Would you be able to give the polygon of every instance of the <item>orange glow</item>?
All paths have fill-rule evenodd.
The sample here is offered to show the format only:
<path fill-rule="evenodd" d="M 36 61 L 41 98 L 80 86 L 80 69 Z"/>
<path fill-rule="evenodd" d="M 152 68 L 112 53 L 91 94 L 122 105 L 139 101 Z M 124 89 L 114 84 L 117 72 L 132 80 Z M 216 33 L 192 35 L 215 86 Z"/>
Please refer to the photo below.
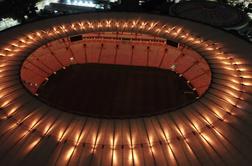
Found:
<path fill-rule="evenodd" d="M 68 161 L 72 155 L 74 151 L 75 147 L 71 147 L 71 149 L 70 147 L 66 153 L 65 157 L 65 161 L 66 159 Z"/>
<path fill-rule="evenodd" d="M 64 32 L 67 32 L 68 31 L 65 26 L 66 25 L 62 25 L 61 27 L 60 25 L 60 29 Z"/>
<path fill-rule="evenodd" d="M 165 133 L 164 133 L 161 131 L 159 131 L 159 134 L 162 136 L 163 140 L 166 140 L 166 136 Z"/>
<path fill-rule="evenodd" d="M 4 97 L 6 94 L 4 93 L 0 93 L 0 98 Z M 4 89 L 4 87 L 0 87 L 0 90 Z"/>
<path fill-rule="evenodd" d="M 106 20 L 106 27 L 111 27 L 111 20 Z"/>
<path fill-rule="evenodd" d="M 243 62 L 236 59 L 233 63 L 234 64 L 238 65 L 245 64 Z"/>
<path fill-rule="evenodd" d="M 241 77 L 246 78 L 252 78 L 252 75 L 249 75 L 245 73 L 241 73 Z"/>
<path fill-rule="evenodd" d="M 153 146 L 153 142 L 154 142 L 153 138 L 150 134 L 149 139 L 149 146 L 152 147 Z"/>
<path fill-rule="evenodd" d="M 127 28 L 128 26 L 127 22 L 123 23 L 123 28 Z"/>
<path fill-rule="evenodd" d="M 89 28 L 94 28 L 93 23 L 89 22 L 87 22 Z"/>
<path fill-rule="evenodd" d="M 34 119 L 30 125 L 30 129 L 34 128 L 35 126 L 36 125 L 37 125 L 38 120 L 36 118 L 35 121 Z"/>
<path fill-rule="evenodd" d="M 180 132 L 181 136 L 183 136 L 184 137 L 186 133 L 184 128 L 183 127 L 179 127 Z"/>
<path fill-rule="evenodd" d="M 27 36 L 27 37 L 32 40 L 34 40 L 34 38 L 30 35 Z"/>
<path fill-rule="evenodd" d="M 231 63 L 227 61 L 222 61 L 220 62 L 226 65 L 231 65 Z"/>
<path fill-rule="evenodd" d="M 84 30 L 85 28 L 84 24 L 85 23 L 82 22 L 78 23 L 80 27 L 81 30 Z"/>
<path fill-rule="evenodd" d="M 223 96 L 225 97 L 223 98 L 231 104 L 234 105 L 236 105 L 236 102 L 231 99 L 231 98 Z"/>
<path fill-rule="evenodd" d="M 240 97 L 239 96 L 239 94 L 235 93 L 230 90 L 225 90 L 225 92 L 229 93 L 231 95 L 236 98 Z"/>
<path fill-rule="evenodd" d="M 233 78 L 234 79 L 230 79 L 231 81 L 237 84 L 240 84 L 240 80 L 239 82 L 238 80 Z"/>
<path fill-rule="evenodd" d="M 45 135 L 49 132 L 51 124 L 47 124 L 44 129 L 43 134 L 44 135 Z"/>
<path fill-rule="evenodd" d="M 116 151 L 113 149 L 112 152 L 112 157 L 113 155 L 112 161 L 112 165 L 117 165 L 118 163 L 118 159 Z"/>
<path fill-rule="evenodd" d="M 1 118 L 0 119 L 3 120 L 7 119 L 7 116 L 1 116 Z"/>
<path fill-rule="evenodd" d="M 96 138 L 96 135 L 93 135 L 93 140 L 91 152 L 94 153 L 96 150 L 96 148 L 99 143 L 99 134 Z"/>
<path fill-rule="evenodd" d="M 167 33 L 170 33 L 171 29 L 168 29 L 163 32 Z"/>
<path fill-rule="evenodd" d="M 79 131 L 75 136 L 74 138 L 74 142 L 75 146 L 78 146 L 79 143 L 80 133 Z"/>
<path fill-rule="evenodd" d="M 17 109 L 17 107 L 15 107 L 11 109 L 7 114 L 9 116 L 13 114 Z"/>
<path fill-rule="evenodd" d="M 9 48 L 4 48 L 5 51 L 11 51 L 9 52 L 13 51 Z"/>
<path fill-rule="evenodd" d="M 213 145 L 213 141 L 207 134 L 201 133 L 201 135 L 206 141 L 212 145 Z"/>
<path fill-rule="evenodd" d="M 118 29 L 120 25 L 119 22 L 115 22 L 115 25 Z"/>
<path fill-rule="evenodd" d="M 188 143 L 185 141 L 185 143 L 186 147 L 191 155 L 194 155 L 194 153 Z"/>
<path fill-rule="evenodd" d="M 11 45 L 16 47 L 20 47 L 17 45 L 19 44 L 13 43 Z"/>
<path fill-rule="evenodd" d="M 18 52 L 22 49 L 14 49 L 13 52 Z"/>
<path fill-rule="evenodd" d="M 153 147 L 153 143 L 154 141 L 152 136 L 150 134 L 149 139 L 149 147 L 150 153 L 153 153 L 154 155 L 155 151 Z"/>
<path fill-rule="evenodd" d="M 190 41 L 196 40 L 195 39 L 195 38 L 191 36 L 187 39 Z"/>
<path fill-rule="evenodd" d="M 233 71 L 236 70 L 232 67 L 227 66 L 223 67 L 224 69 Z"/>
<path fill-rule="evenodd" d="M 98 21 L 97 27 L 100 28 L 102 27 L 102 24 L 99 22 Z"/>
<path fill-rule="evenodd" d="M 221 138 L 223 139 L 223 137 L 219 131 L 214 128 L 215 133 Z"/>
<path fill-rule="evenodd" d="M 198 124 L 197 123 L 192 121 L 192 124 L 190 124 L 192 128 L 196 129 L 197 132 L 200 132 L 200 128 Z"/>
<path fill-rule="evenodd" d="M 35 140 L 27 147 L 27 152 L 31 151 L 39 142 L 41 138 L 39 138 Z"/>
<path fill-rule="evenodd" d="M 114 147 L 113 147 L 114 149 L 117 144 L 118 138 L 119 137 L 115 136 L 114 141 Z"/>
<path fill-rule="evenodd" d="M 242 84 L 246 86 L 252 86 L 252 82 L 247 82 L 243 81 Z"/>
<path fill-rule="evenodd" d="M 128 133 L 127 138 L 128 144 L 131 144 L 131 139 L 129 134 Z"/>
<path fill-rule="evenodd" d="M 75 23 L 73 23 L 72 25 L 71 23 L 71 28 L 75 30 L 76 30 Z"/>
<path fill-rule="evenodd" d="M 155 31 L 156 33 L 160 33 L 161 29 L 160 28 L 156 28 Z"/>
<path fill-rule="evenodd" d="M 168 140 L 170 139 L 170 135 L 168 131 L 169 130 L 165 130 L 164 132 L 165 136 Z"/>
<path fill-rule="evenodd" d="M 14 124 L 10 125 L 7 130 L 10 130 L 16 128 L 18 126 L 15 122 Z"/>
<path fill-rule="evenodd" d="M 136 153 L 137 152 L 134 152 L 133 148 L 132 151 L 134 160 L 134 164 L 138 165 L 139 161 L 138 163 L 138 157 Z"/>
<path fill-rule="evenodd" d="M 201 43 L 201 40 L 195 40 L 194 43 L 197 44 Z"/>
<path fill-rule="evenodd" d="M 60 33 L 55 26 L 53 29 L 56 34 Z"/>
<path fill-rule="evenodd" d="M 27 43 L 26 42 L 25 40 L 21 38 L 22 39 L 18 39 L 23 43 Z"/>
<path fill-rule="evenodd" d="M 137 24 L 138 20 L 134 20 L 133 19 L 131 28 L 134 28 Z"/>
<path fill-rule="evenodd" d="M 178 35 L 182 30 L 182 28 L 178 28 L 176 32 Z"/>
<path fill-rule="evenodd" d="M 184 35 L 180 35 L 181 38 L 186 38 L 187 36 L 183 34 Z"/>
<path fill-rule="evenodd" d="M 144 29 L 147 23 L 148 22 L 141 22 L 141 24 L 139 28 L 142 29 Z"/>
<path fill-rule="evenodd" d="M 250 69 L 244 68 L 238 68 L 239 71 L 248 71 Z"/>
<path fill-rule="evenodd" d="M 58 139 L 57 139 L 60 143 L 62 139 L 64 133 L 62 129 L 60 129 L 58 135 Z"/>
<path fill-rule="evenodd" d="M 235 90 L 240 91 L 240 89 L 238 85 L 236 84 L 237 85 L 231 84 L 227 84 L 225 85 Z"/>
<path fill-rule="evenodd" d="M 10 101 L 8 100 L 4 102 L 1 106 L 2 107 L 4 107 L 9 104 Z"/>
<path fill-rule="evenodd" d="M 40 37 L 41 39 L 41 35 L 42 36 L 40 32 L 36 32 L 36 35 Z"/>
<path fill-rule="evenodd" d="M 170 160 L 171 158 L 171 161 L 175 164 L 176 164 L 176 160 L 171 148 L 173 148 L 168 145 L 167 146 L 168 156 Z"/>
<path fill-rule="evenodd" d="M 149 27 L 148 30 L 152 29 L 159 23 L 154 23 L 152 22 Z"/>
<path fill-rule="evenodd" d="M 117 144 L 117 137 L 114 138 L 114 140 L 112 136 L 110 139 L 110 141 L 111 149 L 115 149 L 115 147 Z"/>
<path fill-rule="evenodd" d="M 207 121 L 208 123 L 212 124 L 213 122 L 208 116 L 204 116 L 204 117 Z"/>
<path fill-rule="evenodd" d="M 138 164 L 138 157 L 136 153 L 135 154 L 134 149 L 131 149 L 129 152 L 128 161 L 129 159 L 129 164 L 135 163 L 133 164 L 136 165 Z"/>
<path fill-rule="evenodd" d="M 211 47 L 207 47 L 206 50 L 215 50 Z"/>
<path fill-rule="evenodd" d="M 128 156 L 129 165 L 130 164 L 134 163 L 133 162 L 133 156 L 131 151 L 130 149 Z"/>
<path fill-rule="evenodd" d="M 112 149 L 113 149 L 114 141 L 112 136 L 110 139 L 110 144 Z"/>
<path fill-rule="evenodd" d="M 28 129 L 27 131 L 24 131 L 20 133 L 19 138 L 19 139 L 23 139 L 25 137 L 30 133 Z"/>
<path fill-rule="evenodd" d="M 161 143 L 165 142 L 166 144 L 162 144 L 162 150 L 166 150 L 166 146 L 167 144 L 168 157 L 176 164 L 176 156 L 180 150 L 175 144 L 172 144 L 173 140 L 177 140 L 174 136 L 178 135 L 179 138 L 183 138 L 185 139 L 179 142 L 182 143 L 184 150 L 188 149 L 187 155 L 190 154 L 194 154 L 194 141 L 191 136 L 191 130 L 195 131 L 199 137 L 203 140 L 204 144 L 213 145 L 219 141 L 223 141 L 218 139 L 215 140 L 217 134 L 220 138 L 225 139 L 225 134 L 228 134 L 229 129 L 217 128 L 219 124 L 215 123 L 217 118 L 224 119 L 224 118 L 228 119 L 227 113 L 234 115 L 231 111 L 237 111 L 237 117 L 233 116 L 232 118 L 236 118 L 240 115 L 246 115 L 245 108 L 243 114 L 239 114 L 239 108 L 241 108 L 238 104 L 240 100 L 244 100 L 249 103 L 251 101 L 246 101 L 247 97 L 249 95 L 250 87 L 244 87 L 247 86 L 252 86 L 252 80 L 251 70 L 247 62 L 239 60 L 233 58 L 234 55 L 227 54 L 217 49 L 216 44 L 205 44 L 210 42 L 189 34 L 180 27 L 167 28 L 168 25 L 161 26 L 158 22 L 153 22 L 142 20 L 136 20 L 126 21 L 122 20 L 120 21 L 103 19 L 101 22 L 93 21 L 82 22 L 76 23 L 72 23 L 64 25 L 56 26 L 45 31 L 41 31 L 35 32 L 12 42 L 4 48 L 1 49 L 0 56 L 10 56 L 14 55 L 18 56 L 23 51 L 27 51 L 21 47 L 29 47 L 40 38 L 44 40 L 55 37 L 55 38 L 62 35 L 55 35 L 58 34 L 66 35 L 62 33 L 70 31 L 69 34 L 74 34 L 78 29 L 92 28 L 92 31 L 103 32 L 103 30 L 108 30 L 108 32 L 112 34 L 109 30 L 113 31 L 117 28 L 117 32 L 126 31 L 129 35 L 128 31 L 133 29 L 126 29 L 129 27 L 134 28 L 132 32 L 136 33 L 137 39 L 138 41 L 138 32 L 147 32 L 147 30 L 151 30 L 149 33 L 155 34 L 158 38 L 154 44 L 165 42 L 166 39 L 161 38 L 157 33 L 162 32 L 162 34 L 168 38 L 175 38 L 176 35 L 180 35 L 181 45 L 178 51 L 182 52 L 185 44 L 185 48 L 192 46 L 194 48 L 201 47 L 204 52 L 210 55 L 204 55 L 201 60 L 205 57 L 213 67 L 213 71 L 212 75 L 216 74 L 216 82 L 213 81 L 216 85 L 215 89 L 211 92 L 215 94 L 216 98 L 216 103 L 214 103 L 215 99 L 211 100 L 209 96 L 205 97 L 206 100 L 202 100 L 202 106 L 204 103 L 205 106 L 195 108 L 196 112 L 191 113 L 193 117 L 188 116 L 188 120 L 184 121 L 183 124 L 177 123 L 179 124 L 172 125 L 167 128 L 160 122 L 160 128 L 155 127 L 159 125 L 153 123 L 154 133 L 147 132 L 148 138 L 144 135 L 140 137 L 138 134 L 142 132 L 135 134 L 133 131 L 133 136 L 128 134 L 126 142 L 127 146 L 126 150 L 123 151 L 126 157 L 121 155 L 116 148 L 120 147 L 121 139 L 116 131 L 104 134 L 103 132 L 113 130 L 104 127 L 104 131 L 94 127 L 90 129 L 86 126 L 93 124 L 88 122 L 89 125 L 84 124 L 85 130 L 81 131 L 76 128 L 72 127 L 72 123 L 68 129 L 61 128 L 53 133 L 53 138 L 58 140 L 59 144 L 62 145 L 64 138 L 68 140 L 73 139 L 73 145 L 64 151 L 59 152 L 60 157 L 64 158 L 63 160 L 69 161 L 75 152 L 75 148 L 80 145 L 80 142 L 86 130 L 87 134 L 90 130 L 92 134 L 88 136 L 88 147 L 91 146 L 92 153 L 102 146 L 98 142 L 105 142 L 106 148 L 108 147 L 108 156 L 112 155 L 112 165 L 120 164 L 119 161 L 122 157 L 127 163 L 127 154 L 129 163 L 136 165 L 140 164 L 140 154 L 137 153 L 139 149 L 141 141 L 144 140 L 144 151 L 145 149 L 148 155 L 148 150 L 156 156 L 159 149 L 155 141 L 159 139 L 155 134 L 159 136 L 161 135 Z M 27 151 L 31 151 L 41 140 L 43 138 L 38 138 L 33 141 L 31 139 L 35 137 L 32 133 L 30 138 L 23 138 L 30 133 L 31 129 L 35 128 L 39 130 L 36 134 L 41 134 L 46 135 L 54 128 L 53 124 L 46 121 L 45 127 L 37 127 L 39 123 L 41 123 L 37 115 L 37 112 L 32 113 L 28 113 L 19 108 L 22 104 L 23 100 L 16 99 L 15 97 L 22 97 L 18 91 L 16 92 L 14 88 L 12 89 L 12 84 L 4 80 L 8 75 L 12 65 L 12 58 L 4 57 L 0 57 L 5 60 L 0 64 L 0 71 L 3 77 L 3 85 L 0 86 L 3 90 L 0 95 L 0 99 L 6 96 L 7 100 L 3 99 L 1 101 L 1 107 L 4 107 L 2 117 L 9 120 L 2 120 L 4 125 L 7 123 L 7 125 L 2 127 L 5 130 L 9 130 L 17 127 L 17 133 L 17 138 L 23 139 L 25 143 L 32 142 L 26 147 Z M 19 129 L 18 124 L 23 122 L 25 122 L 24 126 L 26 127 L 24 133 L 23 130 L 18 131 Z M 176 74 L 180 74 L 186 78 L 191 78 L 188 75 L 179 73 L 179 68 Z M 35 86 L 39 87 L 41 82 L 35 81 L 31 83 L 37 83 Z M 153 44 L 149 37 L 146 43 Z M 109 136 L 109 138 L 101 139 L 103 135 Z M 70 133 L 70 129 L 73 129 L 77 133 Z M 64 44 L 69 45 L 70 41 L 68 40 Z M 163 56 L 166 62 L 166 52 Z M 7 117 L 16 114 L 18 114 L 11 118 Z M 248 91 L 248 94 L 243 94 L 244 91 Z M 168 33 L 173 32 L 170 34 L 163 34 L 163 32 Z M 39 53 L 33 57 L 39 57 Z M 119 38 L 124 35 L 119 34 Z M 221 100 L 225 104 L 221 105 Z M 101 38 L 99 41 L 106 40 Z M 76 121 L 72 122 L 75 126 Z M 61 66 L 67 66 L 65 63 Z M 215 135 L 212 138 L 210 134 Z M 139 39 L 142 43 L 144 40 Z M 42 55 L 43 51 L 39 50 Z M 203 71 L 203 67 L 199 69 Z M 11 96 L 11 92 L 15 92 Z M 233 106 L 237 106 L 235 110 Z M 125 128 L 122 127 L 124 133 Z M 125 139 L 121 142 L 125 143 Z M 198 72 L 195 68 L 195 73 Z M 75 59 L 77 63 L 78 58 Z M 162 58 L 162 62 L 160 65 L 164 62 Z M 167 122 L 167 124 L 173 124 L 171 123 Z M 186 130 L 191 127 L 189 131 Z M 65 126 L 68 122 L 64 123 Z M 166 49 L 169 46 L 165 46 Z M 24 119 L 23 116 L 27 116 Z M 162 119 L 163 121 L 168 119 Z M 56 123 L 58 126 L 58 120 Z M 92 132 L 91 129 L 95 129 Z M 84 142 L 87 139 L 83 139 Z M 196 152 L 200 154 L 200 151 Z M 127 30 L 122 30 L 124 28 Z M 70 39 L 66 37 L 65 39 Z M 115 41 L 118 42 L 119 39 Z M 189 73 L 193 75 L 194 73 Z M 130 150 L 127 148 L 130 147 Z M 67 133 L 69 133 L 69 137 Z M 105 29 L 98 29 L 103 28 Z M 19 102 L 21 103 L 14 103 Z M 135 125 L 139 123 L 134 124 Z"/>

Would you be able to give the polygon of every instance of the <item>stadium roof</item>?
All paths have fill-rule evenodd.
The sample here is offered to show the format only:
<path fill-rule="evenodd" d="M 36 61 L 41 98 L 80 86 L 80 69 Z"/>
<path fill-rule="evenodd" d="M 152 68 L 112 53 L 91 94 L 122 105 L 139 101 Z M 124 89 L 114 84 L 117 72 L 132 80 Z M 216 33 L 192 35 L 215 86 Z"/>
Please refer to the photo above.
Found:
<path fill-rule="evenodd" d="M 0 83 L 1 92 L 0 133 L 0 165 L 163 165 L 247 165 L 251 164 L 252 131 L 251 103 L 252 83 L 251 55 L 252 49 L 251 44 L 221 30 L 201 24 L 172 17 L 134 13 L 92 13 L 58 17 L 18 26 L 0 33 L 1 78 Z M 187 46 L 204 58 L 211 70 L 211 81 L 206 91 L 194 102 L 172 112 L 164 112 L 157 115 L 135 118 L 98 118 L 68 113 L 52 107 L 44 103 L 26 89 L 21 80 L 20 74 L 23 63 L 36 50 L 47 43 L 70 36 L 98 32 L 129 32 L 152 35 Z"/>

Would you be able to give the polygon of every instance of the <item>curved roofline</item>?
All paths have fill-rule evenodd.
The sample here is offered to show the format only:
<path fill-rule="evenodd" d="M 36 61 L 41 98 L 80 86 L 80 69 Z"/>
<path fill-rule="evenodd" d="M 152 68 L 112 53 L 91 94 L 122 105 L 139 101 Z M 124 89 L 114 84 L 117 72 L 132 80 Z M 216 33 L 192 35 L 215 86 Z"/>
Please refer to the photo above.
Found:
<path fill-rule="evenodd" d="M 23 51 L 11 52 L 10 56 L 6 52 L 6 56 L 2 55 L 1 60 L 13 60 L 13 66 L 7 64 L 7 71 L 15 65 L 20 65 L 20 63 L 31 50 L 38 47 L 36 42 L 29 42 L 27 35 L 37 30 L 52 30 L 52 25 L 59 25 L 71 23 L 75 21 L 91 20 L 93 21 L 101 19 L 104 21 L 108 19 L 115 20 L 116 24 L 120 20 L 132 21 L 134 19 L 141 19 L 141 21 L 148 22 L 158 21 L 159 25 L 151 30 L 151 34 L 163 35 L 168 38 L 172 38 L 172 34 L 176 35 L 175 41 L 181 40 L 181 42 L 198 50 L 210 64 L 214 77 L 210 87 L 206 94 L 196 102 L 186 107 L 184 107 L 179 111 L 167 114 L 145 118 L 133 119 L 145 125 L 144 121 L 151 118 L 155 119 L 160 117 L 165 118 L 170 123 L 174 123 L 174 116 L 180 117 L 185 120 L 185 124 L 194 130 L 187 130 L 182 132 L 181 136 L 174 136 L 173 140 L 186 140 L 184 135 L 189 136 L 197 134 L 207 140 L 202 133 L 202 129 L 210 129 L 215 131 L 215 126 L 221 122 L 230 125 L 225 119 L 239 118 L 236 120 L 242 120 L 232 112 L 242 111 L 244 113 L 251 111 L 251 95 L 252 90 L 251 73 L 251 57 L 252 47 L 246 42 L 220 30 L 197 23 L 170 17 L 135 13 L 94 13 L 92 14 L 81 14 L 73 16 L 65 16 L 52 19 L 44 20 L 31 24 L 27 24 L 0 34 L 0 38 L 7 40 L 1 43 L 0 48 L 4 49 L 6 47 L 11 46 L 12 41 L 20 42 L 22 36 L 26 37 L 27 41 L 24 47 L 18 46 L 15 48 L 23 48 Z M 206 119 L 200 128 L 194 126 L 193 119 L 183 117 L 187 112 L 199 114 Z M 1 101 L 4 109 L 3 114 L 6 114 L 6 119 L 9 119 L 10 115 L 6 113 L 10 107 L 4 108 L 12 104 L 14 100 L 4 100 L 10 97 L 5 95 Z M 81 117 L 62 113 L 62 119 L 71 117 L 71 123 L 75 123 L 75 119 L 83 118 Z M 154 139 L 157 146 L 170 143 L 162 137 Z M 40 106 L 38 112 L 43 112 L 50 110 L 43 104 L 41 104 L 34 99 L 34 103 Z M 61 143 L 64 134 L 54 131 L 53 137 Z M 50 32 L 57 37 L 57 27 L 56 32 L 50 31 L 46 32 L 44 37 L 48 37 L 44 41 L 48 40 Z M 92 119 L 86 118 L 95 124 L 99 120 L 99 125 L 103 123 L 103 119 Z M 209 122 L 207 116 L 201 115 L 201 110 L 211 114 L 211 119 Z M 70 28 L 70 33 L 61 32 L 58 34 L 67 35 L 74 34 L 74 28 Z M 26 127 L 31 125 L 34 126 L 33 122 L 27 122 Z M 174 130 L 179 130 L 180 126 L 174 125 Z M 23 97 L 28 98 L 27 93 L 22 93 Z M 53 113 L 60 113 L 55 109 L 51 109 Z M 36 112 L 29 107 L 28 112 Z M 132 144 L 127 144 L 133 152 Z M 167 25 L 168 27 L 161 29 L 160 26 Z M 246 74 L 250 77 L 242 77 L 242 74 Z M 139 26 L 134 31 L 141 31 Z M 12 79 L 5 78 L 7 81 L 12 82 Z M 97 137 L 100 126 L 95 133 Z M 227 92 L 232 88 L 231 94 Z M 115 123 L 123 123 L 123 121 L 118 121 Z M 91 31 L 87 26 L 87 32 Z M 96 142 L 92 144 L 96 148 Z M 115 26 L 110 29 L 116 30 Z M 177 32 L 182 28 L 184 31 Z M 140 144 L 146 141 L 141 140 Z M 17 72 L 17 67 L 13 69 Z M 205 109 L 199 110 L 204 106 Z M 123 29 L 123 23 L 120 28 Z M 147 31 L 146 27 L 143 32 Z M 17 94 L 19 98 L 21 94 Z M 152 149 L 152 145 L 148 147 Z M 170 29 L 170 26 L 175 28 Z M 7 94 L 11 93 L 8 90 Z M 64 132 L 67 130 L 64 127 Z M 104 146 L 104 143 L 99 145 Z M 13 54 L 18 56 L 11 56 Z M 197 109 L 194 108 L 199 105 Z M 107 144 L 111 146 L 112 143 Z M 39 132 L 44 133 L 38 130 Z"/>
<path fill-rule="evenodd" d="M 148 20 L 154 19 L 159 20 L 165 23 L 168 23 L 172 25 L 179 25 L 179 24 L 183 25 L 183 29 L 185 29 L 199 36 L 204 37 L 205 40 L 210 40 L 226 45 L 222 48 L 226 49 L 224 51 L 228 53 L 240 53 L 246 57 L 244 58 L 250 58 L 250 64 L 252 59 L 248 53 L 252 51 L 252 48 L 248 47 L 251 43 L 244 39 L 239 37 L 239 38 L 233 34 L 222 29 L 217 28 L 213 26 L 198 22 L 192 20 L 188 20 L 169 16 L 153 14 L 145 13 L 123 12 L 99 12 L 95 13 L 89 12 L 91 13 L 81 13 L 61 16 L 57 16 L 52 18 L 37 20 L 23 24 L 15 26 L 0 32 L 0 38 L 4 38 L 7 35 L 11 41 L 11 36 L 30 32 L 31 29 L 36 27 L 40 28 L 44 28 L 49 25 L 55 23 L 59 22 L 64 23 L 69 23 L 73 21 L 83 20 L 82 16 L 83 17 L 93 15 L 90 17 L 99 17 L 100 14 L 105 15 L 111 18 L 125 18 L 129 17 L 142 18 Z M 239 47 L 237 47 L 237 42 L 241 43 L 242 41 L 243 45 L 239 44 Z M 1 39 L 0 45 L 8 42 L 4 42 Z M 18 28 L 20 32 L 16 32 L 16 28 Z M 210 36 L 209 32 L 214 32 Z M 30 27 L 28 26 L 33 25 Z M 43 24 L 43 26 L 40 25 Z"/>

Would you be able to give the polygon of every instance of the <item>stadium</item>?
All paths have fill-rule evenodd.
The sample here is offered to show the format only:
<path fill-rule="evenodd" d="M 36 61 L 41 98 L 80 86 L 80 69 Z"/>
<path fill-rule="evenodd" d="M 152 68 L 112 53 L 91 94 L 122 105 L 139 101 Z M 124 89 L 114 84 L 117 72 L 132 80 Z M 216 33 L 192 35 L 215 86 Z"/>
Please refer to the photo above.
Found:
<path fill-rule="evenodd" d="M 62 16 L 46 19 L 25 24 L 0 32 L 0 103 L 1 107 L 0 116 L 0 165 L 126 165 L 151 165 L 249 165 L 252 161 L 251 157 L 252 137 L 252 91 L 251 44 L 225 31 L 203 24 L 174 17 L 142 13 L 106 12 L 97 12 Z"/>

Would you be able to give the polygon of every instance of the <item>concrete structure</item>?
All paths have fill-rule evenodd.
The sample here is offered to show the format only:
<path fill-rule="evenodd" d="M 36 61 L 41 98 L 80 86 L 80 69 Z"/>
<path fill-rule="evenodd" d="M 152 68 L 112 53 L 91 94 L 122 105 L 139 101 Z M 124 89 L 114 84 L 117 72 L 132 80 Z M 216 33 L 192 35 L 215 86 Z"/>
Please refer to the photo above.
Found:
<path fill-rule="evenodd" d="M 18 26 L 0 33 L 0 77 L 0 103 L 1 107 L 0 116 L 0 165 L 121 165 L 221 165 L 249 165 L 252 161 L 251 156 L 252 148 L 252 118 L 251 114 L 252 106 L 252 60 L 251 56 L 252 48 L 250 44 L 223 31 L 197 23 L 171 17 L 134 13 L 92 13 L 58 17 Z M 97 50 L 92 49 L 93 54 L 87 54 L 88 59 L 98 63 L 141 65 L 160 67 L 179 73 L 191 83 L 200 96 L 197 100 L 174 111 L 136 118 L 101 118 L 78 115 L 61 111 L 42 102 L 34 95 L 36 91 L 29 87 L 24 86 L 22 80 L 29 80 L 38 84 L 47 79 L 49 75 L 63 67 L 79 62 L 86 63 L 85 58 L 81 55 L 82 43 L 70 45 L 69 36 L 83 35 L 88 34 L 93 37 L 103 31 L 103 40 L 96 38 L 90 39 L 92 48 L 95 39 L 98 43 Z M 114 45 L 107 45 L 110 51 L 104 54 L 99 54 L 101 41 L 107 40 L 118 41 L 118 38 L 111 38 L 111 32 L 124 32 L 123 37 L 130 33 L 144 34 L 148 40 L 146 44 L 142 37 L 137 41 L 146 48 L 154 49 L 154 44 L 160 47 L 156 54 L 141 54 L 137 51 L 139 58 L 130 60 L 127 51 L 122 51 L 115 60 Z M 39 52 L 47 43 L 51 43 L 53 50 L 44 49 L 43 55 L 51 58 L 54 53 L 62 64 L 40 77 L 39 76 L 27 77 L 30 73 L 22 75 L 22 71 L 29 58 L 39 56 Z M 162 44 L 167 40 L 177 43 L 187 49 L 175 48 Z M 61 48 L 63 43 L 59 44 L 58 50 L 55 44 L 64 37 L 68 49 Z M 192 81 L 195 76 L 199 77 L 199 82 Z M 210 72 L 203 72 L 201 68 L 210 69 Z M 126 42 L 125 49 L 130 51 L 132 47 L 128 47 Z M 146 60 L 148 56 L 154 58 L 150 61 Z M 201 85 L 208 85 L 201 90 L 200 90 Z M 149 40 L 154 36 L 156 37 L 154 41 Z M 49 60 L 47 65 L 51 64 L 53 60 Z M 179 60 L 174 61 L 183 54 Z M 166 47 L 168 52 L 164 53 Z"/>

